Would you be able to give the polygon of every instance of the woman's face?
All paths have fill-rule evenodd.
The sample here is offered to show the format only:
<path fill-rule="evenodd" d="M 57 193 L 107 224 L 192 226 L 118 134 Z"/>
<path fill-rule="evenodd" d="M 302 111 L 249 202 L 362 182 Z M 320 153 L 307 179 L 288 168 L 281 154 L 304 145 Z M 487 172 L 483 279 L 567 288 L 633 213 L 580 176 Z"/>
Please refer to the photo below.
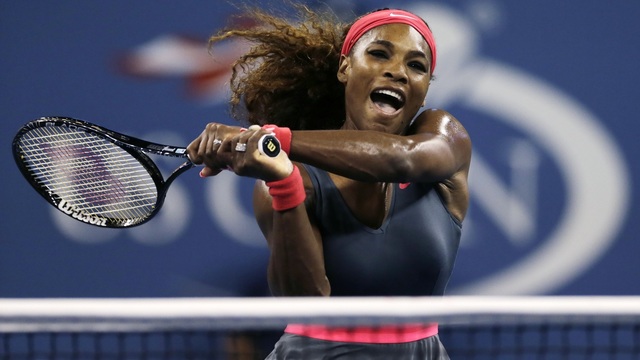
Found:
<path fill-rule="evenodd" d="M 338 73 L 338 78 L 345 86 L 346 116 L 345 129 L 375 130 L 399 134 L 403 133 L 424 102 L 431 77 L 430 68 L 431 58 L 429 46 L 420 34 L 411 26 L 403 24 L 387 24 L 373 29 L 361 37 L 352 49 L 350 55 L 342 59 Z"/>

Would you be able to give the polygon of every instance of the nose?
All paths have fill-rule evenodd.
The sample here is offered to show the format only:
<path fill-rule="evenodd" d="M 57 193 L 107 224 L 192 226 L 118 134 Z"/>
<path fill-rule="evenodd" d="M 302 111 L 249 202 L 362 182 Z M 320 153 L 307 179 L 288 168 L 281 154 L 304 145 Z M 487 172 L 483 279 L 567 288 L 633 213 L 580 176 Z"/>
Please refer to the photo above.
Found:
<path fill-rule="evenodd" d="M 404 65 L 400 62 L 389 62 L 389 66 L 385 70 L 384 77 L 406 84 L 408 81 L 408 77 Z"/>

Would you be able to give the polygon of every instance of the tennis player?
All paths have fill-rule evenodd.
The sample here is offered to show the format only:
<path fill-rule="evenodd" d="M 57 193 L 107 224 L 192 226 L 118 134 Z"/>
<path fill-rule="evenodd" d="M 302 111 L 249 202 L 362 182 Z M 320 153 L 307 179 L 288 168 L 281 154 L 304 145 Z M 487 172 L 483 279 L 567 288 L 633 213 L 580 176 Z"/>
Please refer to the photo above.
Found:
<path fill-rule="evenodd" d="M 268 282 L 274 296 L 442 296 L 453 269 L 469 197 L 467 180 L 471 157 L 471 140 L 461 123 L 445 110 L 423 109 L 436 65 L 436 44 L 429 26 L 418 15 L 398 9 L 378 10 L 358 18 L 353 24 L 341 25 L 328 15 L 301 8 L 302 21 L 296 24 L 254 9 L 250 14 L 261 26 L 249 29 L 228 29 L 211 38 L 212 44 L 234 36 L 250 39 L 256 46 L 236 63 L 232 81 L 232 113 L 249 124 L 248 129 L 212 123 L 188 147 L 193 161 L 206 164 L 200 176 L 216 175 L 223 167 L 239 175 L 257 178 L 254 194 L 254 214 L 270 248 Z M 367 327 L 338 327 L 290 324 L 267 359 L 449 359 L 437 335 L 437 324 L 412 324 L 375 329 Z M 257 148 L 259 138 L 273 132 L 280 140 L 283 152 L 276 158 L 265 157 Z"/>

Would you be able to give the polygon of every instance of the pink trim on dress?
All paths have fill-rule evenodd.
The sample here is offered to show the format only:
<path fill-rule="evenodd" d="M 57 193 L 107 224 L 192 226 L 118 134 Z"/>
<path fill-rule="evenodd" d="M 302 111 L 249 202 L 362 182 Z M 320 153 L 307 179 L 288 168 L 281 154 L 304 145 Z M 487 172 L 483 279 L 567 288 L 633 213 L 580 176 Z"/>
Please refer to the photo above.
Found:
<path fill-rule="evenodd" d="M 396 343 L 405 343 L 420 340 L 438 334 L 438 324 L 416 324 L 394 325 L 385 325 L 377 327 L 331 327 L 323 325 L 289 324 L 285 329 L 285 333 L 309 337 L 322 340 L 342 342 L 373 343 L 385 344 Z"/>

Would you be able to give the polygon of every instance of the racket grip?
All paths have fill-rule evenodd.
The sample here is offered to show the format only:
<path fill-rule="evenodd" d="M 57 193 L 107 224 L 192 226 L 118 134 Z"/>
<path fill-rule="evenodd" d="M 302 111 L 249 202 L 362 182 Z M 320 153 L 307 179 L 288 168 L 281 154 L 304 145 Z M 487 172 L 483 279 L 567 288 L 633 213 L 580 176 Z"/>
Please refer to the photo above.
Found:
<path fill-rule="evenodd" d="M 281 149 L 281 145 L 278 139 L 272 134 L 265 134 L 259 139 L 258 144 L 258 149 L 261 154 L 266 155 L 270 157 L 276 157 L 280 153 Z"/>

